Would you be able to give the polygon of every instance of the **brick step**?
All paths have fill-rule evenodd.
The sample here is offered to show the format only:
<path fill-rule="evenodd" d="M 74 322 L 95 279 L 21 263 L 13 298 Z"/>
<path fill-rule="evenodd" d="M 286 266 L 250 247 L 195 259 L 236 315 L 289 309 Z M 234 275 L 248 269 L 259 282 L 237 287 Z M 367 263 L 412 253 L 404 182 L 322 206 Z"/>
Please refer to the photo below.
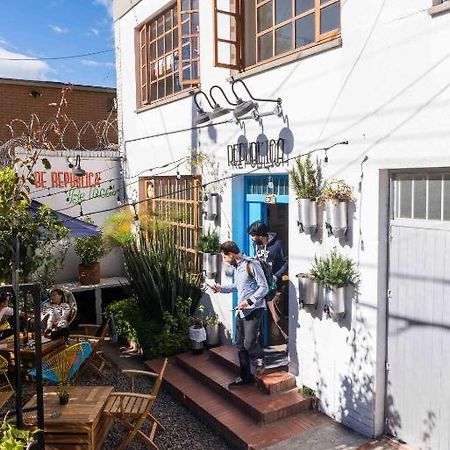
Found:
<path fill-rule="evenodd" d="M 231 402 L 248 414 L 259 423 L 265 424 L 270 423 L 308 409 L 311 407 L 311 399 L 298 392 L 296 388 L 277 393 L 269 396 L 261 392 L 254 386 L 243 386 L 233 389 L 229 389 L 228 385 L 235 377 L 234 373 L 209 357 L 209 353 L 205 352 L 200 355 L 194 355 L 190 353 L 185 353 L 175 356 L 174 361 L 197 380 L 201 381 L 212 390 Z M 261 379 L 259 383 L 264 383 Z"/>
<path fill-rule="evenodd" d="M 238 375 L 239 371 L 239 362 L 236 348 L 231 345 L 222 345 L 222 346 L 213 348 L 209 350 L 211 358 L 212 358 L 219 363 L 228 368 Z M 265 354 L 266 367 L 265 374 L 283 371 L 288 372 L 289 362 L 287 357 L 281 357 L 280 352 L 269 348 L 264 350 Z"/>
<path fill-rule="evenodd" d="M 164 378 L 165 384 L 173 395 L 207 423 L 234 448 L 241 450 L 262 450 L 269 446 L 285 440 L 304 431 L 317 428 L 331 422 L 325 415 L 309 410 L 293 415 L 282 420 L 263 425 L 258 424 L 250 416 L 224 397 L 206 386 L 202 381 L 191 376 L 171 359 L 167 368 Z M 152 360 L 145 362 L 152 371 L 158 372 L 162 364 L 162 360 Z M 271 398 L 266 395 L 260 394 L 267 400 Z"/>

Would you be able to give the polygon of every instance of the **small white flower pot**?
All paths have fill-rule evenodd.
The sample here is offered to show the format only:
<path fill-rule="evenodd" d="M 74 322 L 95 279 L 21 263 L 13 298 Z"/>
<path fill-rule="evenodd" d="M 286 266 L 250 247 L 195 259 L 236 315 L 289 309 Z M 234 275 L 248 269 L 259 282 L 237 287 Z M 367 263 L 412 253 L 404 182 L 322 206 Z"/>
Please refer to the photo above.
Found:
<path fill-rule="evenodd" d="M 301 273 L 297 275 L 298 280 L 299 294 L 299 298 L 300 302 L 304 305 L 311 306 L 317 305 L 319 296 L 319 286 L 317 282 L 308 275 L 308 274 Z"/>
<path fill-rule="evenodd" d="M 204 202 L 204 212 L 206 220 L 214 220 L 218 217 L 219 209 L 219 203 L 220 197 L 218 193 L 210 193 L 206 195 L 206 198 Z"/>
<path fill-rule="evenodd" d="M 301 232 L 305 232 L 305 234 L 311 234 L 315 232 L 317 228 L 317 202 L 309 199 L 298 199 L 298 224 Z"/>
<path fill-rule="evenodd" d="M 348 207 L 347 202 L 341 202 L 332 200 L 328 200 L 325 204 L 326 214 L 326 222 L 332 233 L 336 237 L 341 237 L 345 236 L 347 229 L 348 225 L 347 216 L 347 209 Z"/>
<path fill-rule="evenodd" d="M 345 304 L 346 290 L 346 286 L 341 287 L 331 287 L 333 288 L 328 287 L 325 289 L 325 293 L 326 303 L 328 306 L 332 317 L 338 319 L 344 317 L 345 313 Z"/>
<path fill-rule="evenodd" d="M 204 253 L 203 254 L 203 269 L 205 273 L 207 278 L 215 278 L 216 275 L 218 271 L 219 259 L 220 254 Z"/>

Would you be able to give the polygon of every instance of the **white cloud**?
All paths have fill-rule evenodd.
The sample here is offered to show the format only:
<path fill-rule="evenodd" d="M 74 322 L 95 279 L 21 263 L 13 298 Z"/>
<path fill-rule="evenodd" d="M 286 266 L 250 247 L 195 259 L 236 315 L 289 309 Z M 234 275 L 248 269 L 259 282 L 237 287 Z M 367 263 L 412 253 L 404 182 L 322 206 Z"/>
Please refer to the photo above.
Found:
<path fill-rule="evenodd" d="M 82 61 L 81 59 L 81 64 L 86 66 L 93 67 L 114 67 L 114 63 L 110 62 L 100 62 L 92 60 L 88 60 L 84 59 Z"/>
<path fill-rule="evenodd" d="M 5 39 L 0 36 L 0 45 L 8 45 L 8 43 Z"/>
<path fill-rule="evenodd" d="M 51 72 L 51 67 L 46 62 L 38 60 L 23 61 L 9 60 L 8 59 L 29 58 L 29 56 L 17 53 L 14 53 L 0 47 L 0 77 L 9 78 L 14 78 L 34 80 L 47 80 L 50 72 Z M 7 58 L 6 60 L 2 58 Z"/>
<path fill-rule="evenodd" d="M 68 28 L 64 28 L 60 27 L 57 25 L 49 25 L 50 28 L 55 32 L 59 34 L 63 33 L 67 33 L 69 31 Z"/>
<path fill-rule="evenodd" d="M 94 0 L 94 2 L 93 3 L 97 5 L 101 5 L 105 7 L 107 9 L 108 13 L 112 18 L 113 14 L 113 0 Z"/>
<path fill-rule="evenodd" d="M 97 36 L 101 33 L 100 32 L 98 29 L 94 28 L 90 28 L 90 33 L 88 34 Z"/>

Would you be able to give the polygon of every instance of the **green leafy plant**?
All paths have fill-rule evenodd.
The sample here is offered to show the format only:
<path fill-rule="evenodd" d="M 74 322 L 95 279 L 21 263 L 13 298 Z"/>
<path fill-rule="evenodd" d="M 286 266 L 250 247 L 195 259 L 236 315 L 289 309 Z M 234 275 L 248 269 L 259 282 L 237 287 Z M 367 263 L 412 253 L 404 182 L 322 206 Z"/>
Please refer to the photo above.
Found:
<path fill-rule="evenodd" d="M 89 265 L 97 263 L 101 257 L 105 254 L 105 250 L 102 235 L 100 234 L 97 236 L 89 236 L 76 238 L 74 246 L 75 252 L 80 258 L 83 265 Z"/>
<path fill-rule="evenodd" d="M 204 305 L 199 304 L 194 314 L 191 319 L 191 325 L 197 328 L 200 328 L 204 326 L 206 317 L 204 316 L 205 309 Z"/>
<path fill-rule="evenodd" d="M 39 429 L 32 430 L 21 430 L 7 420 L 8 414 L 6 414 L 3 420 L 1 428 L 0 450 L 28 450 L 33 444 L 35 442 L 34 435 L 40 431 Z"/>
<path fill-rule="evenodd" d="M 195 310 L 201 295 L 202 274 L 197 272 L 194 261 L 178 249 L 175 231 L 163 226 L 156 225 L 154 230 L 145 236 L 139 233 L 132 242 L 125 245 L 123 251 L 126 273 L 134 296 L 138 301 L 140 307 L 156 320 L 162 320 L 163 315 L 166 311 L 175 316 L 176 301 L 179 297 L 192 299 L 192 310 Z"/>
<path fill-rule="evenodd" d="M 212 313 L 206 316 L 204 321 L 206 325 L 210 326 L 214 326 L 219 324 L 220 323 L 219 316 L 217 313 Z"/>
<path fill-rule="evenodd" d="M 133 214 L 127 210 L 122 210 L 106 218 L 105 222 L 102 228 L 102 235 L 106 250 L 118 247 L 122 247 L 128 243 L 132 242 L 134 239 L 134 235 L 133 231 L 134 221 Z"/>
<path fill-rule="evenodd" d="M 63 396 L 68 394 L 69 392 L 69 388 L 71 387 L 71 383 L 68 381 L 64 381 L 66 382 L 59 382 L 56 387 L 56 391 L 58 395 L 59 396 Z"/>
<path fill-rule="evenodd" d="M 319 258 L 315 257 L 314 261 L 311 268 L 311 276 L 323 285 L 330 288 L 335 287 L 342 287 L 348 285 L 355 285 L 358 279 L 359 275 L 354 263 L 351 259 L 338 253 L 336 249 L 333 249 L 329 255 Z"/>
<path fill-rule="evenodd" d="M 207 233 L 200 236 L 198 244 L 198 250 L 199 250 L 205 253 L 210 253 L 214 254 L 220 252 L 220 240 L 219 233 L 214 229 L 209 228 Z"/>
<path fill-rule="evenodd" d="M 310 155 L 308 155 L 305 159 L 299 158 L 295 159 L 294 166 L 289 172 L 292 186 L 295 192 L 297 199 L 309 199 L 315 201 L 319 196 L 321 192 L 322 182 L 322 171 L 320 162 L 316 158 L 315 166 L 311 160 Z"/>
<path fill-rule="evenodd" d="M 350 202 L 354 201 L 352 189 L 349 185 L 346 184 L 344 180 L 339 180 L 333 179 L 331 180 L 327 180 L 318 199 L 319 204 L 323 206 L 325 202 L 331 200 L 337 202 Z"/>
<path fill-rule="evenodd" d="M 311 388 L 305 385 L 303 385 L 302 388 L 302 393 L 306 396 L 315 396 L 315 391 Z"/>

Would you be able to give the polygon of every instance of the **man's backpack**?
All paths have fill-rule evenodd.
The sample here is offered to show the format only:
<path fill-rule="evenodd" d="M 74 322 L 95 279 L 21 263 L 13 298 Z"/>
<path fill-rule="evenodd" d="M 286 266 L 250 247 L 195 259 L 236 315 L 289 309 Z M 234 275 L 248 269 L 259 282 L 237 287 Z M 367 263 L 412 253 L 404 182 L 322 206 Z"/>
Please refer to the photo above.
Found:
<path fill-rule="evenodd" d="M 272 294 L 276 289 L 276 285 L 271 266 L 266 261 L 254 258 L 251 258 L 253 259 L 247 261 L 246 269 L 247 271 L 248 276 L 254 278 L 254 276 L 251 270 L 250 266 L 252 261 L 258 261 L 260 264 L 262 268 L 269 288 L 269 292 L 268 295 Z"/>

